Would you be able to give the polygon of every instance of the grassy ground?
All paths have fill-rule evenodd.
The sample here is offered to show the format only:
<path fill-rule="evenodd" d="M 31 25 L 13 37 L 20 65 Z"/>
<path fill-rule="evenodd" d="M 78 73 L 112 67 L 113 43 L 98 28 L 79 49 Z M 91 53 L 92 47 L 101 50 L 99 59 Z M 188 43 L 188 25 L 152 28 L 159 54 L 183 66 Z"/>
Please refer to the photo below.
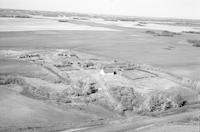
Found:
<path fill-rule="evenodd" d="M 1 114 L 0 115 L 0 129 L 1 131 L 6 130 L 8 131 L 13 129 L 14 130 L 19 131 L 20 129 L 25 130 L 29 128 L 40 128 L 55 127 L 61 125 L 59 126 L 65 127 L 69 127 L 73 126 L 72 123 L 75 126 L 83 124 L 85 122 L 89 123 L 91 119 L 95 119 L 91 115 L 74 110 L 65 110 L 65 111 L 52 106 L 44 103 L 40 101 L 28 98 L 16 93 L 11 90 L 8 90 L 2 87 L 0 89 L 1 96 L 0 101 L 1 108 L 0 109 Z"/>
<path fill-rule="evenodd" d="M 161 67 L 173 72 L 178 73 L 185 76 L 194 78 L 195 79 L 199 79 L 200 72 L 199 65 L 199 48 L 191 45 L 187 43 L 187 39 L 198 39 L 200 34 L 192 34 L 182 33 L 182 35 L 178 35 L 173 37 L 155 36 L 150 35 L 145 33 L 145 30 L 142 29 L 124 28 L 106 25 L 105 27 L 115 28 L 122 31 L 119 32 L 111 31 L 46 31 L 41 31 L 13 32 L 0 32 L 0 38 L 1 48 L 9 47 L 34 48 L 68 48 L 75 49 L 80 51 L 94 54 L 109 57 L 121 59 L 131 61 L 137 63 L 143 63 Z M 89 25 L 102 26 L 105 26 L 101 24 L 97 24 L 85 23 Z M 179 70 L 186 71 L 180 73 Z M 174 47 L 169 49 L 168 47 Z"/>

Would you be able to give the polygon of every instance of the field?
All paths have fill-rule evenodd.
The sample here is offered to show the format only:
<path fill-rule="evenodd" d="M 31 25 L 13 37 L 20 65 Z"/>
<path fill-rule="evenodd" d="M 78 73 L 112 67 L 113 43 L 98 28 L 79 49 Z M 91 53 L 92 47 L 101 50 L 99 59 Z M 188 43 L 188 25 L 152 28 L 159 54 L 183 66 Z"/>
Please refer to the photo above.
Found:
<path fill-rule="evenodd" d="M 200 50 L 199 46 L 200 28 L 200 21 L 194 20 L 163 19 L 147 18 L 128 18 L 109 16 L 96 16 L 85 14 L 70 14 L 59 12 L 47 12 L 16 10 L 6 10 L 0 9 L 0 17 L 0 115 L 0 131 L 45 131 L 61 131 L 65 132 L 76 131 L 94 131 L 99 132 L 106 131 L 110 132 L 121 131 L 125 131 L 130 132 L 135 131 L 144 132 L 148 131 L 157 132 L 163 132 L 167 129 L 170 131 L 181 131 L 185 132 L 189 131 L 198 132 L 200 100 Z M 59 17 L 61 13 L 64 17 Z"/>

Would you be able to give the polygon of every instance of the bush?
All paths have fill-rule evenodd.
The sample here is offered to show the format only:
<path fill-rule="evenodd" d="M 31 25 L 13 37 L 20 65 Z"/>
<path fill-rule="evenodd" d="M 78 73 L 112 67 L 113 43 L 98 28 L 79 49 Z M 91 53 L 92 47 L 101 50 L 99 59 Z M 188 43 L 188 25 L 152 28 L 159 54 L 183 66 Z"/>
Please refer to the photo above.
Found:
<path fill-rule="evenodd" d="M 84 79 L 86 80 L 79 80 L 76 84 L 75 89 L 77 89 L 75 93 L 76 93 L 81 96 L 85 96 L 97 93 L 98 92 L 98 88 L 96 86 L 96 82 L 93 81 L 89 79 Z"/>
<path fill-rule="evenodd" d="M 21 79 L 13 76 L 7 75 L 3 76 L 0 76 L 0 85 L 4 85 L 13 84 L 23 85 L 25 83 L 24 80 Z"/>
<path fill-rule="evenodd" d="M 72 100 L 70 98 L 66 97 L 64 98 L 59 98 L 56 100 L 57 102 L 66 103 L 67 104 L 68 103 L 72 103 Z"/>
<path fill-rule="evenodd" d="M 157 33 L 154 31 L 147 31 L 144 33 L 155 35 Z"/>
<path fill-rule="evenodd" d="M 163 110 L 163 105 L 164 105 L 166 101 L 165 102 L 166 99 L 161 95 L 153 95 L 153 97 L 152 95 L 148 101 L 147 109 L 151 112 L 155 111 L 159 111 Z"/>
<path fill-rule="evenodd" d="M 13 17 L 17 18 L 32 18 L 30 16 L 26 15 L 17 15 Z"/>
<path fill-rule="evenodd" d="M 178 94 L 174 96 L 173 95 L 172 99 L 175 107 L 181 107 L 185 105 L 186 105 L 187 101 L 183 98 L 184 97 L 179 94 Z"/>
<path fill-rule="evenodd" d="M 175 35 L 182 35 L 179 33 L 167 31 L 158 32 L 152 31 L 146 31 L 147 34 L 151 34 L 155 36 L 159 36 L 172 37 Z"/>
<path fill-rule="evenodd" d="M 193 40 L 187 40 L 187 42 L 192 44 L 193 47 L 200 47 L 200 40 L 195 40 L 197 39 Z"/>
<path fill-rule="evenodd" d="M 157 34 L 157 36 L 161 36 L 172 37 L 175 35 L 182 35 L 179 33 L 167 31 L 162 31 L 162 32 Z"/>
<path fill-rule="evenodd" d="M 183 33 L 187 33 L 196 34 L 200 34 L 200 32 L 194 31 L 183 31 Z"/>
<path fill-rule="evenodd" d="M 58 20 L 58 22 L 68 22 L 70 21 L 66 20 L 62 19 L 64 20 Z"/>
<path fill-rule="evenodd" d="M 140 105 L 140 98 L 141 96 L 137 93 L 136 93 L 134 89 L 130 87 L 123 87 L 117 86 L 119 87 L 114 87 L 110 88 L 111 93 L 114 98 L 118 101 L 119 101 L 119 105 L 120 103 L 123 108 L 123 110 L 130 110 L 130 111 L 138 109 Z"/>
<path fill-rule="evenodd" d="M 172 108 L 183 107 L 185 104 L 186 106 L 187 101 L 179 94 L 177 94 L 171 97 L 167 97 L 167 96 L 160 94 L 156 94 L 158 95 L 153 95 L 145 101 L 145 107 L 146 105 L 145 109 L 151 112 L 158 111 L 164 111 Z"/>

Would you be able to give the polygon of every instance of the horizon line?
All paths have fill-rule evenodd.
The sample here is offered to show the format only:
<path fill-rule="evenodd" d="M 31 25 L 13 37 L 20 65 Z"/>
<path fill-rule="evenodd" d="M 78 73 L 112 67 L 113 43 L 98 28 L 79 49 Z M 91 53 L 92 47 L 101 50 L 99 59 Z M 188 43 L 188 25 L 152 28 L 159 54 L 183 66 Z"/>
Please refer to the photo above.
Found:
<path fill-rule="evenodd" d="M 194 19 L 196 18 L 183 18 L 179 17 L 181 18 L 177 17 L 163 17 L 147 16 L 141 16 L 129 15 L 113 14 L 107 14 L 101 13 L 103 14 L 97 13 L 93 13 L 87 12 L 89 13 L 84 12 L 86 13 L 78 12 L 72 12 L 60 10 L 47 10 L 43 9 L 45 10 L 30 9 L 14 8 L 0 8 L 0 9 L 7 10 L 17 10 L 32 11 L 43 11 L 52 12 L 69 13 L 73 14 L 88 15 L 92 15 L 101 16 L 116 17 L 122 17 L 137 18 L 143 18 L 158 19 L 164 20 L 168 19 L 185 20 L 193 20 L 197 21 L 199 20 L 200 22 L 200 18 Z"/>

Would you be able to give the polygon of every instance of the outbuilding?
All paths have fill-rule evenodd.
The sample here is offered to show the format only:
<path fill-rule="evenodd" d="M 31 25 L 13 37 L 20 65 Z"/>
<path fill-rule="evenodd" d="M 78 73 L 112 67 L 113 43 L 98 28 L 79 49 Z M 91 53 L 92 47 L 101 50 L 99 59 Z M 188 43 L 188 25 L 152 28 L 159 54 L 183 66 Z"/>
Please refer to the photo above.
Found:
<path fill-rule="evenodd" d="M 116 75 L 117 73 L 117 71 L 113 68 L 109 67 L 105 67 L 101 69 L 100 73 L 103 75 Z"/>

